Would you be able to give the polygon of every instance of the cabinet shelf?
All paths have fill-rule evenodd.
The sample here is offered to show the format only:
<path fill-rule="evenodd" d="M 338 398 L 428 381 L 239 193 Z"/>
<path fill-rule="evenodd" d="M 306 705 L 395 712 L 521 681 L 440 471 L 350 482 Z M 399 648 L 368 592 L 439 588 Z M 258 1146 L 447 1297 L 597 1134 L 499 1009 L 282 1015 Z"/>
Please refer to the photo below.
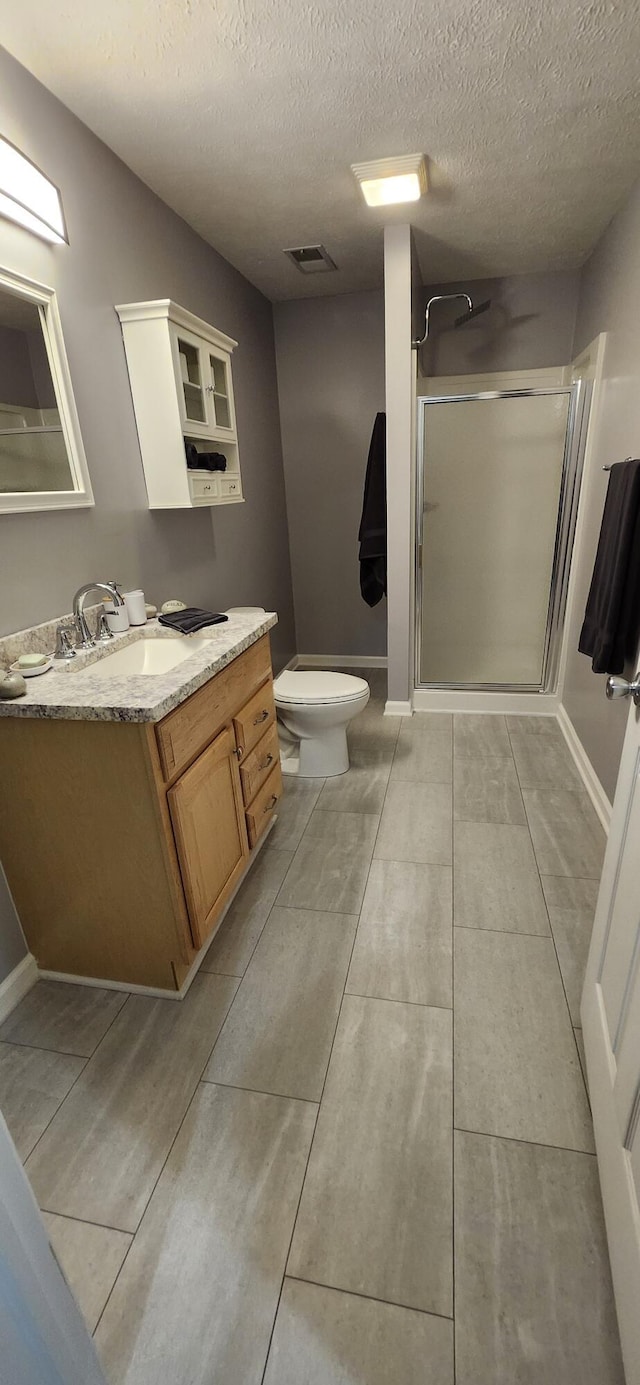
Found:
<path fill-rule="evenodd" d="M 166 298 L 151 302 L 121 305 L 116 308 L 121 323 L 150 508 L 185 508 L 238 503 L 243 499 L 230 358 L 237 342 Z M 221 451 L 227 462 L 226 472 L 210 472 L 205 469 L 187 469 L 184 442 L 194 443 L 199 451 Z"/>

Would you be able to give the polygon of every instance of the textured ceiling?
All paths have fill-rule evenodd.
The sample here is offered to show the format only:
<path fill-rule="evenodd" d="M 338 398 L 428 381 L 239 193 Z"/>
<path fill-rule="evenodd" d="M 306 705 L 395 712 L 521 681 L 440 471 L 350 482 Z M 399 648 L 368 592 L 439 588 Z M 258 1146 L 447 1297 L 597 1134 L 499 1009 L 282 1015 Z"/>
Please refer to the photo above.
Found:
<path fill-rule="evenodd" d="M 366 289 L 382 282 L 382 225 L 391 219 L 412 220 L 424 282 L 576 267 L 584 260 L 640 171 L 640 10 L 636 0 L 536 0 L 431 0 L 427 5 L 408 0 L 223 0 L 55 0 L 19 0 L 3 12 L 3 44 L 103 139 L 159 195 L 272 299 Z M 351 162 L 423 150 L 431 161 L 431 191 L 421 203 L 392 210 L 367 210 L 349 172 Z M 306 278 L 280 253 L 286 245 L 324 242 L 341 272 Z"/>

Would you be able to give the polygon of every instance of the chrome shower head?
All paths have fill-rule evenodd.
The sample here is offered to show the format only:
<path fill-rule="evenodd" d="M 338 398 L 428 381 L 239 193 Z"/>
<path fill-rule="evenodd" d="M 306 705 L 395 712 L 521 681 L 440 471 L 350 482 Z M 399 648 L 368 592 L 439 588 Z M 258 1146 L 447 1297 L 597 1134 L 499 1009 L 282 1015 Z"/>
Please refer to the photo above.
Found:
<path fill-rule="evenodd" d="M 486 300 L 476 306 L 470 305 L 468 311 L 454 320 L 453 328 L 457 328 L 468 322 L 473 318 L 488 310 L 491 305 L 491 300 Z"/>

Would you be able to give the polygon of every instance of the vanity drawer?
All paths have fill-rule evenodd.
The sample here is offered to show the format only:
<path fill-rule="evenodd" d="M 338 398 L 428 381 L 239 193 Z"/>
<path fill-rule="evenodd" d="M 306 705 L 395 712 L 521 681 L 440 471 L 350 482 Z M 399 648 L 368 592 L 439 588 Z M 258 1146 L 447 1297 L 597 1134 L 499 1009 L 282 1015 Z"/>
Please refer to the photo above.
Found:
<path fill-rule="evenodd" d="M 257 792 L 273 768 L 279 762 L 279 746 L 277 724 L 272 724 L 267 732 L 253 749 L 245 758 L 240 767 L 240 774 L 245 805 L 249 805 Z"/>
<path fill-rule="evenodd" d="M 276 719 L 272 680 L 268 680 L 233 718 L 239 762 L 243 764 L 249 753 Z"/>
<path fill-rule="evenodd" d="M 257 842 L 270 823 L 282 796 L 282 777 L 279 761 L 257 794 L 246 812 L 247 829 L 250 847 L 254 847 Z"/>
<path fill-rule="evenodd" d="M 156 725 L 156 736 L 164 777 L 168 781 L 199 754 L 225 723 L 230 721 L 249 693 L 271 678 L 271 666 L 269 636 L 265 635 Z"/>

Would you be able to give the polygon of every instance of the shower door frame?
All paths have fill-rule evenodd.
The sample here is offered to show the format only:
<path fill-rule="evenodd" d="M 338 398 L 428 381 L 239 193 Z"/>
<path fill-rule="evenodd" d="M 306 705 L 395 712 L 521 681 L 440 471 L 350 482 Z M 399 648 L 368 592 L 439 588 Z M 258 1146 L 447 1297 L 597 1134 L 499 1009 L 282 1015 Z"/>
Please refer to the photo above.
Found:
<path fill-rule="evenodd" d="M 414 690 L 421 691 L 551 694 L 556 692 L 572 555 L 583 470 L 592 386 L 592 381 L 581 379 L 571 384 L 534 388 L 520 388 L 417 397 L 415 551 Z M 558 509 L 543 652 L 542 675 L 539 683 L 421 681 L 422 612 L 423 600 L 422 564 L 426 423 L 427 405 L 527 397 L 565 395 L 569 399 L 561 475 Z"/>

